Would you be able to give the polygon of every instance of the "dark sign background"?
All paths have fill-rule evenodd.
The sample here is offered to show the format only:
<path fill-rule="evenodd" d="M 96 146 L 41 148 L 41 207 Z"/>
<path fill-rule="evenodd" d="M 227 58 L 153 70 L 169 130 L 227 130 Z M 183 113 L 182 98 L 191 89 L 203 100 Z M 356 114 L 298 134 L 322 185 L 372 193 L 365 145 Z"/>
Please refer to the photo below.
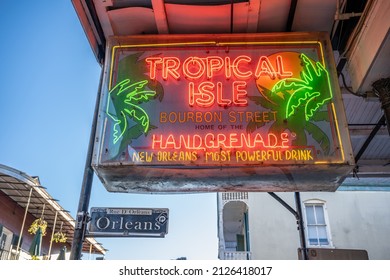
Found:
<path fill-rule="evenodd" d="M 108 191 L 115 192 L 141 192 L 146 193 L 177 192 L 254 191 L 335 191 L 354 165 L 353 155 L 346 123 L 345 115 L 328 34 L 320 33 L 273 34 L 267 36 L 262 34 L 197 36 L 152 36 L 111 38 L 106 55 L 105 74 L 100 97 L 100 108 L 92 166 Z"/>

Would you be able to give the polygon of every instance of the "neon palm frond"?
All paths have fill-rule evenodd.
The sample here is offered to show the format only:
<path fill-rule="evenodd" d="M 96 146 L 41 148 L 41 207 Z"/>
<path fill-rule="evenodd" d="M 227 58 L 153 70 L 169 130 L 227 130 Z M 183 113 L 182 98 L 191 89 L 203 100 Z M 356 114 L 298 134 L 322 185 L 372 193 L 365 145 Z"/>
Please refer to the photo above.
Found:
<path fill-rule="evenodd" d="M 150 128 L 150 119 L 146 111 L 138 105 L 140 103 L 147 102 L 156 96 L 156 92 L 154 91 L 145 89 L 149 81 L 144 80 L 133 83 L 130 82 L 130 79 L 126 79 L 121 81 L 109 91 L 108 100 L 106 110 L 107 115 L 115 122 L 113 126 L 113 143 L 115 144 L 122 138 L 128 127 L 129 118 L 142 127 L 142 131 L 146 134 Z M 114 107 L 116 114 L 109 113 L 111 104 Z"/>
<path fill-rule="evenodd" d="M 330 84 L 328 72 L 325 68 L 324 65 L 319 62 L 314 63 L 304 54 L 300 54 L 300 58 L 304 69 L 300 72 L 301 79 L 295 78 L 287 78 L 282 80 L 275 84 L 271 91 L 275 94 L 284 91 L 291 92 L 287 99 L 285 114 L 286 119 L 287 119 L 294 115 L 298 111 L 300 107 L 304 107 L 305 119 L 307 121 L 312 117 L 317 110 L 332 98 L 332 93 L 330 88 Z"/>

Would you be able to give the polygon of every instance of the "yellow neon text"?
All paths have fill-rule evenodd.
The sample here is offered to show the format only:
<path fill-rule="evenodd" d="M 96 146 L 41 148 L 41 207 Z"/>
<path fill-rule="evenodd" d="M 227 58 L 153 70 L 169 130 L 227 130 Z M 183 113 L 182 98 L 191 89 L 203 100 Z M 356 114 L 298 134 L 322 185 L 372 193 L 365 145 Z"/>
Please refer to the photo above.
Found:
<path fill-rule="evenodd" d="M 248 111 L 244 112 L 240 111 L 230 111 L 228 115 L 229 117 L 229 122 L 233 123 L 240 122 L 254 122 L 258 123 L 265 122 L 275 121 L 277 112 L 275 111 L 254 111 L 256 112 Z"/>
<path fill-rule="evenodd" d="M 196 123 L 209 123 L 222 122 L 222 112 L 202 112 L 198 111 L 178 112 L 173 111 L 169 112 L 160 112 L 160 118 L 159 116 L 160 123 L 185 123 L 189 122 Z"/>

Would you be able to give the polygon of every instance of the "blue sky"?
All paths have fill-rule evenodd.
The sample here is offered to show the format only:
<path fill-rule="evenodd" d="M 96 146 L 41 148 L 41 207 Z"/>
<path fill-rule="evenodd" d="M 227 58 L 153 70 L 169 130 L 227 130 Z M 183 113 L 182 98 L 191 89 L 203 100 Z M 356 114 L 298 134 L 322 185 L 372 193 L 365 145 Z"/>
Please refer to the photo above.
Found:
<path fill-rule="evenodd" d="M 23 0 L 18 2 L 10 1 L 3 1 L 0 11 L 0 32 L 1 36 L 0 69 L 0 163 L 22 171 L 31 176 L 39 176 L 41 183 L 54 198 L 75 217 L 78 203 L 100 73 L 101 69 L 95 58 L 70 0 L 41 0 L 37 1 Z M 216 194 L 166 194 L 156 195 L 108 193 L 95 175 L 91 197 L 90 207 L 123 207 L 170 208 L 168 235 L 164 239 L 154 238 L 105 238 L 97 239 L 109 250 L 106 259 L 174 259 L 178 257 L 186 257 L 193 260 L 216 259 L 218 251 L 217 238 L 217 223 Z"/>

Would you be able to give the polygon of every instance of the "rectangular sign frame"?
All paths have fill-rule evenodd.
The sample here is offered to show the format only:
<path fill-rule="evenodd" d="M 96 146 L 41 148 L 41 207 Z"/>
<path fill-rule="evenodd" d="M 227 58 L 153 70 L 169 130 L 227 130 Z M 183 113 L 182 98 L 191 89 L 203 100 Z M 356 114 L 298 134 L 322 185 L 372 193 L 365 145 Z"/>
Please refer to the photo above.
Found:
<path fill-rule="evenodd" d="M 90 220 L 88 224 L 87 236 L 98 237 L 144 237 L 163 238 L 168 232 L 169 212 L 169 208 L 129 208 L 107 207 L 92 207 L 90 214 Z"/>
<path fill-rule="evenodd" d="M 354 161 L 345 114 L 328 34 L 324 32 L 310 33 L 240 34 L 214 35 L 176 35 L 113 37 L 108 40 L 104 77 L 100 99 L 100 108 L 92 166 L 108 191 L 146 193 L 157 192 L 274 191 L 335 191 L 354 166 Z"/>

